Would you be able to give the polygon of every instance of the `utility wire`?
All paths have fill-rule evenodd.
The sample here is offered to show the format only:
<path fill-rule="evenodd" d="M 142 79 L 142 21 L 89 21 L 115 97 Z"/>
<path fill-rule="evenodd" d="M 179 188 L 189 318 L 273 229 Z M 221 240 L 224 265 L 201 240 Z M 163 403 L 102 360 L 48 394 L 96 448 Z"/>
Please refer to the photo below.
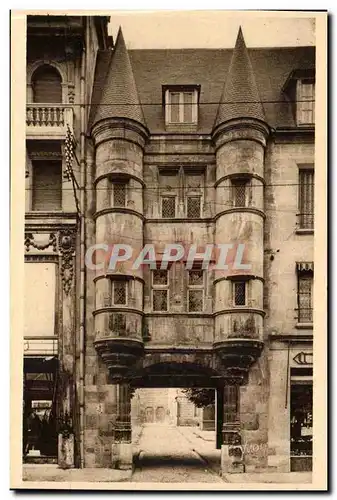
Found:
<path fill-rule="evenodd" d="M 86 106 L 98 106 L 96 107 L 110 106 L 164 106 L 164 102 L 151 102 L 127 103 L 123 102 L 101 103 L 90 102 L 82 104 L 78 103 L 57 103 L 53 104 L 47 103 L 44 106 L 44 103 L 27 103 L 27 105 L 41 107 L 51 107 L 57 105 L 61 107 Z M 197 106 L 204 105 L 215 105 L 250 104 L 279 104 L 300 103 L 304 102 L 309 103 L 315 102 L 315 99 L 299 100 L 290 100 L 270 100 L 248 101 L 227 101 L 225 102 L 220 100 L 218 101 L 200 101 Z M 171 106 L 175 106 L 179 107 L 179 104 L 167 104 Z M 194 103 L 189 106 L 196 106 Z"/>
<path fill-rule="evenodd" d="M 233 186 L 205 186 L 200 188 L 188 187 L 182 187 L 180 186 L 171 188 L 155 186 L 136 187 L 130 188 L 129 189 L 130 192 L 135 191 L 165 191 L 166 194 L 172 193 L 173 196 L 176 191 L 184 190 L 186 191 L 190 190 L 191 191 L 198 189 L 201 191 L 208 189 L 214 190 L 223 189 L 228 189 L 233 190 Z M 248 191 L 251 187 L 257 188 L 272 187 L 289 187 L 300 186 L 304 185 L 300 183 L 270 184 L 264 184 L 260 184 L 248 185 L 247 187 Z M 26 190 L 57 190 L 57 188 L 50 187 L 46 186 L 47 187 L 26 187 Z M 103 187 L 102 188 L 96 187 L 89 187 L 84 190 L 87 191 L 108 191 L 109 188 Z M 62 180 L 62 184 L 69 182 L 66 180 Z M 63 188 L 63 190 L 72 189 L 70 188 Z"/>

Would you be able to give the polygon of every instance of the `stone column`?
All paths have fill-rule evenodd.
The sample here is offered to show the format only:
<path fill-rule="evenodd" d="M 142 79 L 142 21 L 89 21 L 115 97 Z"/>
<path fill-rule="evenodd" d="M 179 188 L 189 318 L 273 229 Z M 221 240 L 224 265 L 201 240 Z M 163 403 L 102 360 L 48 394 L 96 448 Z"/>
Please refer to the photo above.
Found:
<path fill-rule="evenodd" d="M 114 468 L 127 470 L 132 468 L 133 461 L 132 452 L 131 414 L 131 400 L 130 385 L 127 383 L 121 383 L 119 384 L 113 384 L 117 394 L 117 417 L 114 426 L 114 441 L 112 447 L 112 465 Z"/>
<path fill-rule="evenodd" d="M 244 460 L 244 456 L 242 444 L 241 426 L 239 409 L 238 405 L 239 401 L 240 387 L 234 379 L 232 385 L 224 388 L 223 400 L 223 404 L 222 408 L 223 412 L 222 437 L 221 454 L 221 468 L 222 474 L 231 473 L 240 473 L 245 472 Z"/>

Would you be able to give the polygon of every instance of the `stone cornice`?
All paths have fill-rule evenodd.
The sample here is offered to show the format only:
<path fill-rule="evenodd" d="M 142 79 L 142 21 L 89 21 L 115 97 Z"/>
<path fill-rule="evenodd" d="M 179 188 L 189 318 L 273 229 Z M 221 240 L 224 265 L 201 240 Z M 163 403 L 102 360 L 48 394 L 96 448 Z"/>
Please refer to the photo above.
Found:
<path fill-rule="evenodd" d="M 126 207 L 109 207 L 111 208 L 106 208 L 98 211 L 93 214 L 93 219 L 95 220 L 101 216 L 103 216 L 112 213 L 119 213 L 133 215 L 144 221 L 145 218 L 144 215 L 139 212 L 132 209 L 130 209 Z"/>
<path fill-rule="evenodd" d="M 128 307 L 127 306 L 123 307 L 111 306 L 107 306 L 96 309 L 92 312 L 93 316 L 95 316 L 102 313 L 130 313 L 137 314 L 143 316 L 144 316 L 144 312 L 142 310 Z"/>
<path fill-rule="evenodd" d="M 149 131 L 140 123 L 127 118 L 107 118 L 101 120 L 94 125 L 91 132 L 96 147 L 104 142 L 117 139 L 118 140 L 125 140 L 133 143 L 144 149 L 147 140 L 149 136 Z"/>
<path fill-rule="evenodd" d="M 214 185 L 215 189 L 219 184 L 225 180 L 230 179 L 244 178 L 251 179 L 255 179 L 259 181 L 263 184 L 265 184 L 265 179 L 257 174 L 248 172 L 236 172 L 231 174 L 225 175 L 221 177 L 215 181 Z"/>
<path fill-rule="evenodd" d="M 35 212 L 26 212 L 25 217 L 25 230 L 28 231 L 53 231 L 60 230 L 64 228 L 71 228 L 75 229 L 78 221 L 77 214 L 73 212 L 46 212 L 39 211 Z"/>
<path fill-rule="evenodd" d="M 270 127 L 263 121 L 257 119 L 241 117 L 243 118 L 226 121 L 220 124 L 213 130 L 212 137 L 216 150 L 220 147 L 229 142 L 240 140 L 251 140 L 257 142 L 264 147 L 266 146 L 266 141 L 270 131 Z"/>
<path fill-rule="evenodd" d="M 266 217 L 265 213 L 261 210 L 251 207 L 234 207 L 226 210 L 224 210 L 215 215 L 214 219 L 215 221 L 220 217 L 227 214 L 236 213 L 251 213 L 257 215 L 258 215 L 264 219 L 266 218 Z"/>

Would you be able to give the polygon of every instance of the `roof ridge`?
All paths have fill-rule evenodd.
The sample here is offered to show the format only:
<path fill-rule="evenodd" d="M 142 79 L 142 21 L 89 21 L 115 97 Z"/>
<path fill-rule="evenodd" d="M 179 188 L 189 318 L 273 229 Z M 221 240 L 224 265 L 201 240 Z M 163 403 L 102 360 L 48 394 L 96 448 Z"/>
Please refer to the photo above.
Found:
<path fill-rule="evenodd" d="M 265 116 L 263 106 L 259 94 L 254 72 L 245 42 L 242 30 L 240 25 L 227 76 L 223 89 L 214 125 L 215 127 L 226 121 L 242 117 L 249 118 L 254 118 L 265 121 Z"/>
<path fill-rule="evenodd" d="M 110 118 L 127 118 L 138 122 L 145 126 L 145 121 L 141 104 L 128 51 L 125 42 L 121 27 L 119 27 L 114 50 L 108 66 L 98 105 L 93 120 L 93 124 L 103 119 Z"/>

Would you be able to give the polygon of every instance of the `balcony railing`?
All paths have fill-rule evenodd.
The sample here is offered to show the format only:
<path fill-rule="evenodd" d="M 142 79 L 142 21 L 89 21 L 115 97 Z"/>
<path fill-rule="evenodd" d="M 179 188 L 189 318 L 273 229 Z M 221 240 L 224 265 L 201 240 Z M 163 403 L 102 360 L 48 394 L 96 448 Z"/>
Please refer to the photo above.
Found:
<path fill-rule="evenodd" d="M 301 229 L 314 229 L 314 214 L 312 213 L 304 213 L 300 214 L 297 214 L 298 218 L 298 228 Z"/>
<path fill-rule="evenodd" d="M 73 129 L 73 109 L 71 105 L 59 104 L 27 104 L 26 113 L 27 136 L 38 137 L 36 136 L 55 138 L 64 138 L 68 125 L 71 130 Z"/>
<path fill-rule="evenodd" d="M 298 310 L 297 308 L 298 316 L 298 322 L 301 323 L 312 323 L 313 321 L 313 308 L 299 308 Z"/>

